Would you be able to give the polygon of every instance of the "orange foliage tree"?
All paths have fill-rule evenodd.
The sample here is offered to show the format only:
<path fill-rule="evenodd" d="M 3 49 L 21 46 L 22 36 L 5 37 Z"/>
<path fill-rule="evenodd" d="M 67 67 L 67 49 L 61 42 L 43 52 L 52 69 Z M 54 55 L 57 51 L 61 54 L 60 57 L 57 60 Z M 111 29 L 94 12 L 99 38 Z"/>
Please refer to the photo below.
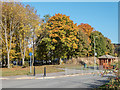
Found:
<path fill-rule="evenodd" d="M 80 25 L 77 26 L 83 29 L 82 30 L 86 33 L 84 34 L 87 34 L 89 37 L 94 28 L 88 24 L 83 24 L 82 22 Z"/>
<path fill-rule="evenodd" d="M 54 47 L 55 45 L 55 50 L 54 50 L 57 55 L 55 56 L 59 57 L 66 56 L 67 54 L 66 49 L 67 51 L 71 51 L 71 52 L 78 48 L 77 42 L 80 40 L 76 38 L 78 30 L 77 24 L 74 24 L 72 20 L 70 20 L 69 16 L 63 15 L 59 13 L 58 14 L 54 14 L 56 15 L 50 18 L 49 19 L 46 25 L 46 29 L 48 29 L 49 37 L 50 39 L 51 37 L 52 43 L 51 43 Z"/>

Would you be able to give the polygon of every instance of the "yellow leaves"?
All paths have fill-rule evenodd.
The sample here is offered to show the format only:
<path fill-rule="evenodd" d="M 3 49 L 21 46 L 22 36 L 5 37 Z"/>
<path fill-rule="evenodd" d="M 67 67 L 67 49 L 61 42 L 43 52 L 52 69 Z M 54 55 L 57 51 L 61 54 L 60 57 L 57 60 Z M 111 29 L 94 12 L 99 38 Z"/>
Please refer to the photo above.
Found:
<path fill-rule="evenodd" d="M 66 17 L 66 15 L 63 15 L 63 17 Z"/>
<path fill-rule="evenodd" d="M 64 27 L 66 30 L 71 30 L 71 27 L 67 25 Z"/>
<path fill-rule="evenodd" d="M 39 33 L 37 36 L 38 37 L 40 37 Z"/>
<path fill-rule="evenodd" d="M 53 35 L 54 34 L 49 34 L 49 37 L 52 37 Z"/>
<path fill-rule="evenodd" d="M 77 48 L 77 45 L 74 43 L 73 45 L 72 43 L 77 41 L 78 42 L 79 41 L 76 36 L 78 31 L 78 27 L 76 23 L 75 25 L 72 20 L 70 20 L 69 16 L 63 15 L 59 13 L 57 14 L 54 15 L 56 16 L 51 17 L 48 23 L 46 24 L 49 28 L 49 36 L 52 38 L 60 37 L 59 38 L 61 41 L 62 42 L 69 47 L 73 47 L 72 46 L 75 48 Z M 59 42 L 55 39 L 51 40 L 55 43 L 57 43 Z"/>
<path fill-rule="evenodd" d="M 28 51 L 31 52 L 32 52 L 32 48 L 28 48 Z"/>
<path fill-rule="evenodd" d="M 77 39 L 77 42 L 79 42 L 79 39 Z"/>
<path fill-rule="evenodd" d="M 74 35 L 77 35 L 77 31 L 74 31 Z"/>
<path fill-rule="evenodd" d="M 69 38 L 66 39 L 69 41 L 71 41 L 71 39 Z"/>
<path fill-rule="evenodd" d="M 119 54 L 115 53 L 115 57 L 119 56 L 117 55 Z"/>
<path fill-rule="evenodd" d="M 71 38 L 76 37 L 73 35 L 68 36 Z"/>
<path fill-rule="evenodd" d="M 63 42 L 65 42 L 65 40 L 63 39 L 60 40 Z"/>
<path fill-rule="evenodd" d="M 52 35 L 55 37 L 58 37 L 58 35 L 56 34 Z"/>
<path fill-rule="evenodd" d="M 64 37 L 63 35 L 63 39 L 66 39 L 65 35 Z"/>
<path fill-rule="evenodd" d="M 92 28 L 89 24 L 85 24 L 81 23 L 82 24 L 77 26 L 81 28 L 82 28 L 86 35 L 87 34 L 89 37 L 90 35 L 93 30 L 93 26 Z"/>
<path fill-rule="evenodd" d="M 73 43 L 73 48 L 76 49 L 78 48 L 77 44 Z"/>
<path fill-rule="evenodd" d="M 56 34 L 51 34 L 48 36 L 53 37 L 60 37 Z"/>
<path fill-rule="evenodd" d="M 57 43 L 57 40 L 55 39 L 51 40 L 55 43 Z"/>
<path fill-rule="evenodd" d="M 74 37 L 73 36 L 72 40 L 76 40 L 78 38 Z"/>
<path fill-rule="evenodd" d="M 71 45 L 69 44 L 66 45 L 69 47 L 71 47 Z"/>
<path fill-rule="evenodd" d="M 52 27 L 49 27 L 49 29 L 52 29 Z"/>
<path fill-rule="evenodd" d="M 10 54 L 10 59 L 11 61 L 14 57 L 15 59 L 14 55 L 15 57 L 15 50 L 11 49 Z"/>
<path fill-rule="evenodd" d="M 90 37 L 89 39 L 88 37 L 88 42 L 91 43 Z"/>
<path fill-rule="evenodd" d="M 12 48 L 15 48 L 16 45 L 13 43 L 11 43 Z"/>
<path fill-rule="evenodd" d="M 51 31 L 54 32 L 52 33 L 60 31 L 57 29 L 55 29 Z"/>

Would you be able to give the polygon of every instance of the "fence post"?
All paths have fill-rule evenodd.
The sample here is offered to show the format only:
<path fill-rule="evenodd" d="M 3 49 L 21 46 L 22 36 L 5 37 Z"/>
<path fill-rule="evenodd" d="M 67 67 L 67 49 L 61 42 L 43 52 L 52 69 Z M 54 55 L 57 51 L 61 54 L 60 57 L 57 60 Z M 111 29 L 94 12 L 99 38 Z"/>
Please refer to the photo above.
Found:
<path fill-rule="evenodd" d="M 46 75 L 46 67 L 44 67 L 44 78 Z"/>

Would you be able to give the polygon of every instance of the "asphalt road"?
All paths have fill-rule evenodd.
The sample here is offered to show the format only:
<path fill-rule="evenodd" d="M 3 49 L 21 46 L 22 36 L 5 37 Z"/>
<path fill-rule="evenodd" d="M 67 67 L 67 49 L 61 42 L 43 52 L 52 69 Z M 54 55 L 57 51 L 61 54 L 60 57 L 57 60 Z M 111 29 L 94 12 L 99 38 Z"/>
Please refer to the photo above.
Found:
<path fill-rule="evenodd" d="M 44 79 L 40 80 L 42 79 L 32 80 L 2 80 L 2 88 L 95 88 L 100 86 L 101 85 L 106 84 L 104 83 L 108 82 L 107 77 L 102 77 L 98 75 L 83 75 L 81 76 L 65 77 L 61 78 L 49 79 Z"/>

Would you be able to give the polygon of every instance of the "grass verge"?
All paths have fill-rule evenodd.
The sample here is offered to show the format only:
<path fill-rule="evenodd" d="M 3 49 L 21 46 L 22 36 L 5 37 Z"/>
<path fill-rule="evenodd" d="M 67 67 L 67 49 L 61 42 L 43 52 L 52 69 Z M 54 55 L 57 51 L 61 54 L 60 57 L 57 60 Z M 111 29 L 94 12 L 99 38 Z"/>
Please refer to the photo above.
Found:
<path fill-rule="evenodd" d="M 8 68 L 10 69 L 6 68 L 2 68 L 2 76 L 11 76 L 22 75 L 26 75 L 30 74 L 30 67 L 23 68 L 20 66 L 18 66 L 14 68 Z M 55 65 L 56 66 L 52 65 L 45 65 L 43 66 L 35 66 L 36 75 L 37 74 L 42 74 L 44 71 L 44 67 L 46 67 L 46 72 L 48 73 L 61 72 L 65 70 L 61 70 L 55 67 L 57 66 Z M 32 73 L 31 73 L 32 75 L 34 71 L 34 67 L 32 67 Z"/>
<path fill-rule="evenodd" d="M 50 65 L 36 66 L 35 67 L 36 74 L 43 74 L 44 72 L 44 67 L 46 67 L 46 72 L 49 73 L 59 72 L 63 72 L 65 70 L 58 69 L 61 68 L 76 69 L 81 69 L 81 66 L 80 65 L 70 64 L 65 64 L 63 65 Z M 33 76 L 34 71 L 34 67 L 32 67 L 32 73 L 30 73 L 30 67 L 22 68 L 21 66 L 17 66 L 13 68 L 8 68 L 10 69 L 6 68 L 1 68 L 2 70 L 2 76 L 9 76 L 24 75 L 28 75 L 32 74 Z"/>

